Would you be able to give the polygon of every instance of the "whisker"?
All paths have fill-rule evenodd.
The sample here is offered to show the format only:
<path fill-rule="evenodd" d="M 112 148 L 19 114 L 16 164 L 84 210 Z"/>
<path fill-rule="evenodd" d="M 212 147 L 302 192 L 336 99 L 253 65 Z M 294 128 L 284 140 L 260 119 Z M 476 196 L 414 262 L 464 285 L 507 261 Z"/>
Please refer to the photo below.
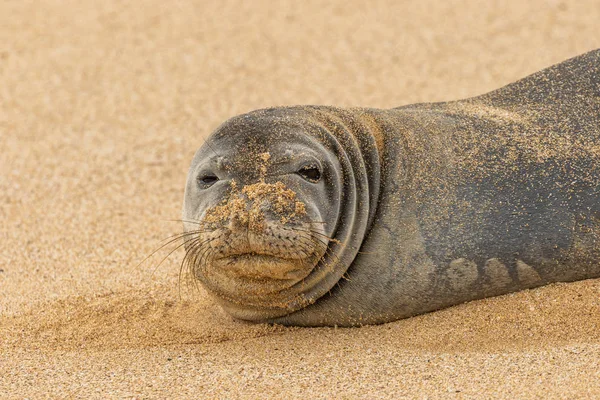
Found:
<path fill-rule="evenodd" d="M 193 230 L 191 231 L 187 231 L 171 235 L 164 239 L 163 240 L 163 241 L 171 239 L 173 239 L 163 245 L 163 247 L 181 238 L 202 233 L 206 233 L 213 232 L 213 230 Z"/>
<path fill-rule="evenodd" d="M 305 236 L 305 233 L 303 232 L 301 232 L 299 238 L 304 238 L 310 240 L 311 240 L 312 243 L 316 243 L 319 242 L 326 246 L 330 245 L 329 244 L 329 241 L 327 241 L 323 238 L 310 236 L 310 237 Z M 307 235 L 309 233 L 307 232 L 306 232 Z"/>
<path fill-rule="evenodd" d="M 173 249 L 164 257 L 161 260 L 154 268 L 150 276 L 154 276 L 154 275 L 158 269 L 167 258 L 176 251 L 180 248 L 185 245 L 185 242 L 184 242 L 180 244 L 179 244 Z"/>
<path fill-rule="evenodd" d="M 334 262 L 339 263 L 341 263 L 341 261 L 335 252 L 331 249 L 329 245 L 327 243 L 327 247 L 325 249 L 325 253 L 334 259 Z M 314 238 L 318 240 L 320 239 L 316 238 Z M 303 238 L 305 237 L 300 237 Z M 307 239 L 309 238 L 304 238 Z"/>
<path fill-rule="evenodd" d="M 187 267 L 188 285 L 190 281 L 195 283 L 197 290 L 197 284 L 192 268 L 194 264 L 191 260 L 191 256 L 195 259 L 199 249 L 202 249 L 202 246 L 211 241 L 215 239 L 211 238 L 197 238 L 190 241 L 188 248 L 180 264 L 178 280 L 178 288 L 180 298 L 181 296 L 181 279 L 183 275 L 184 271 L 184 267 Z"/>
<path fill-rule="evenodd" d="M 208 136 L 207 138 L 206 136 L 202 138 L 202 145 L 206 145 L 213 153 L 219 157 L 221 157 L 220 154 L 218 154 L 210 144 L 208 141 Z"/>
<path fill-rule="evenodd" d="M 196 273 L 195 269 L 199 266 L 201 269 L 204 263 L 203 260 L 205 255 L 211 250 L 210 243 L 216 238 L 209 238 L 209 240 L 200 242 L 195 244 L 194 251 L 191 258 L 188 261 L 189 272 L 193 277 Z"/>
<path fill-rule="evenodd" d="M 314 248 L 314 243 L 308 243 L 302 240 L 307 238 L 298 238 L 296 242 L 294 244 L 295 247 L 300 247 L 300 249 L 304 251 L 304 256 L 307 257 L 313 255 L 314 255 L 316 259 L 316 252 Z M 291 242 L 293 241 L 289 239 L 287 239 Z M 312 244 L 313 246 L 310 245 Z"/>
<path fill-rule="evenodd" d="M 204 144 L 206 144 L 209 148 L 210 149 L 219 157 L 221 157 L 208 142 L 209 141 L 205 140 Z"/>
<path fill-rule="evenodd" d="M 201 225 L 205 222 L 203 221 L 190 220 L 178 219 L 167 219 L 162 221 L 171 222 L 181 222 L 190 223 L 194 224 Z"/>
<path fill-rule="evenodd" d="M 204 246 L 209 243 L 216 238 L 210 238 L 210 240 L 201 243 L 197 245 L 191 258 L 189 258 L 187 263 L 188 269 L 188 274 L 196 289 L 199 290 L 198 281 L 199 280 L 195 278 L 196 274 L 195 268 L 200 268 L 202 272 L 206 272 L 206 266 L 208 263 L 208 256 L 210 255 L 211 249 L 210 245 Z"/>
<path fill-rule="evenodd" d="M 182 243 L 178 245 L 165 256 L 158 264 L 154 269 L 151 275 L 152 277 L 156 271 L 168 257 L 180 248 L 186 245 L 186 241 L 183 241 Z M 192 239 L 195 240 L 199 240 L 200 238 L 196 239 Z"/>
<path fill-rule="evenodd" d="M 205 233 L 205 231 L 197 230 L 189 231 L 172 235 L 162 240 L 164 241 L 167 240 L 167 241 L 154 250 L 141 261 L 137 264 L 135 268 L 139 268 L 142 264 L 155 254 L 160 251 L 164 248 L 177 241 L 188 236 L 192 236 L 201 233 Z"/>
<path fill-rule="evenodd" d="M 337 243 L 339 243 L 338 239 L 332 238 L 320 232 L 314 230 L 308 229 L 303 229 L 295 227 L 291 227 L 289 228 L 284 228 L 286 229 L 299 232 L 305 232 L 320 236 L 325 238 L 331 241 L 333 241 Z"/>
<path fill-rule="evenodd" d="M 335 262 L 340 262 L 339 258 L 338 257 L 333 251 L 330 247 L 329 244 L 322 241 L 318 238 L 309 238 L 302 236 L 297 240 L 302 241 L 303 239 L 305 244 L 307 240 L 311 240 L 309 241 L 313 244 L 317 244 L 315 243 L 319 242 L 325 245 L 325 253 L 333 258 Z M 317 256 L 317 252 L 311 252 L 311 254 L 315 255 L 315 257 Z"/>

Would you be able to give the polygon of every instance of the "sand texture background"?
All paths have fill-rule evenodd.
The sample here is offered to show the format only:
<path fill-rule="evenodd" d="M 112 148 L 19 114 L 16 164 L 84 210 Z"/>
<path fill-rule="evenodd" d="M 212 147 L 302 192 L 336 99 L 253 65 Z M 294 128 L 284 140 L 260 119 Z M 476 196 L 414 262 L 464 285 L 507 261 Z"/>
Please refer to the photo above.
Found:
<path fill-rule="evenodd" d="M 468 304 L 386 325 L 353 329 L 302 329 L 241 323 L 228 318 L 203 292 L 179 283 L 180 249 L 157 268 L 167 249 L 138 265 L 165 238 L 180 231 L 180 210 L 188 165 L 201 140 L 222 121 L 234 115 L 266 106 L 300 104 L 391 107 L 417 102 L 452 100 L 481 94 L 568 58 L 600 46 L 600 4 L 597 0 L 567 1 L 330 1 L 241 2 L 4 0 L 0 2 L 0 398 L 262 398 L 266 395 L 281 398 L 600 398 L 600 280 L 561 284 Z"/>

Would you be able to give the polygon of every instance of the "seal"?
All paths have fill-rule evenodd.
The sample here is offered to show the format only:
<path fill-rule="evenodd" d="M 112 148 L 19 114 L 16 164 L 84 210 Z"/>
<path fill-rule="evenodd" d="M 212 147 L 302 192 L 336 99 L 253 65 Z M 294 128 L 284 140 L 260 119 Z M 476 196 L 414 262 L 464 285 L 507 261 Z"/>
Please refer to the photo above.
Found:
<path fill-rule="evenodd" d="M 389 109 L 302 106 L 269 108 L 234 117 L 216 129 L 194 156 L 187 179 L 183 209 L 186 254 L 184 260 L 190 272 L 230 315 L 238 319 L 304 326 L 377 324 L 400 319 L 469 301 L 549 284 L 600 277 L 600 50 L 595 50 L 541 71 L 488 94 L 464 100 L 412 105 Z"/>

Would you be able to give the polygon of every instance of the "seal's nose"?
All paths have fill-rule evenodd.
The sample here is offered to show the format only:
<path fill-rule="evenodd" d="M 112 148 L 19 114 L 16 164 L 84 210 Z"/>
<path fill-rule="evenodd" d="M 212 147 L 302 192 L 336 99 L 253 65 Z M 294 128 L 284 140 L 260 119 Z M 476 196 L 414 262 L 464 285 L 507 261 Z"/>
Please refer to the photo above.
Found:
<path fill-rule="evenodd" d="M 236 197 L 230 199 L 228 203 L 229 207 L 229 214 L 225 225 L 230 231 L 235 233 L 248 230 L 250 219 L 249 212 L 250 214 L 250 204 L 247 197 L 239 192 Z"/>
<path fill-rule="evenodd" d="M 237 232 L 248 229 L 249 219 L 247 211 L 237 211 L 232 213 L 229 218 L 226 227 L 232 232 Z"/>
<path fill-rule="evenodd" d="M 256 234 L 260 234 L 264 232 L 266 228 L 266 221 L 275 220 L 277 217 L 274 212 L 274 203 L 268 199 L 251 199 L 244 193 L 238 193 L 236 197 L 228 202 L 232 205 L 230 208 L 228 217 L 225 225 L 230 231 L 235 233 L 243 231 L 248 231 Z"/>
<path fill-rule="evenodd" d="M 259 182 L 231 192 L 227 201 L 207 210 L 203 220 L 208 226 L 219 227 L 227 227 L 232 232 L 240 232 L 244 230 L 255 233 L 262 233 L 267 229 L 267 225 L 271 223 L 286 224 L 299 220 L 306 215 L 305 204 L 296 198 L 296 193 L 287 187 L 281 182 L 270 184 L 263 182 Z"/>

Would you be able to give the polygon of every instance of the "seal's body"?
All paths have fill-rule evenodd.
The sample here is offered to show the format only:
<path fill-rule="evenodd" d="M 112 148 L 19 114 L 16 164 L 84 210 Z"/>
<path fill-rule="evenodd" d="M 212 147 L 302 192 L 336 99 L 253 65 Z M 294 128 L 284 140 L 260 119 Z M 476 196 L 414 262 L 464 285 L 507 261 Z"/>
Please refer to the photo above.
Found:
<path fill-rule="evenodd" d="M 392 321 L 468 301 L 557 282 L 600 277 L 600 49 L 549 68 L 496 91 L 467 100 L 407 106 L 389 110 L 318 107 L 289 107 L 261 110 L 233 118 L 217 129 L 195 156 L 189 175 L 184 204 L 185 229 L 189 234 L 186 245 L 192 272 L 233 317 L 295 325 L 359 325 Z M 212 237 L 216 235 L 226 250 L 215 253 Z M 288 190 L 287 203 L 277 206 L 282 191 Z M 281 232 L 295 232 L 294 238 L 281 239 Z M 218 172 L 211 166 L 220 163 L 230 165 Z M 201 182 L 208 176 L 216 180 L 208 187 Z M 257 195 L 253 185 L 261 185 L 264 196 Z M 251 222 L 257 214 L 264 225 Z M 302 254 L 291 261 L 290 254 Z"/>

